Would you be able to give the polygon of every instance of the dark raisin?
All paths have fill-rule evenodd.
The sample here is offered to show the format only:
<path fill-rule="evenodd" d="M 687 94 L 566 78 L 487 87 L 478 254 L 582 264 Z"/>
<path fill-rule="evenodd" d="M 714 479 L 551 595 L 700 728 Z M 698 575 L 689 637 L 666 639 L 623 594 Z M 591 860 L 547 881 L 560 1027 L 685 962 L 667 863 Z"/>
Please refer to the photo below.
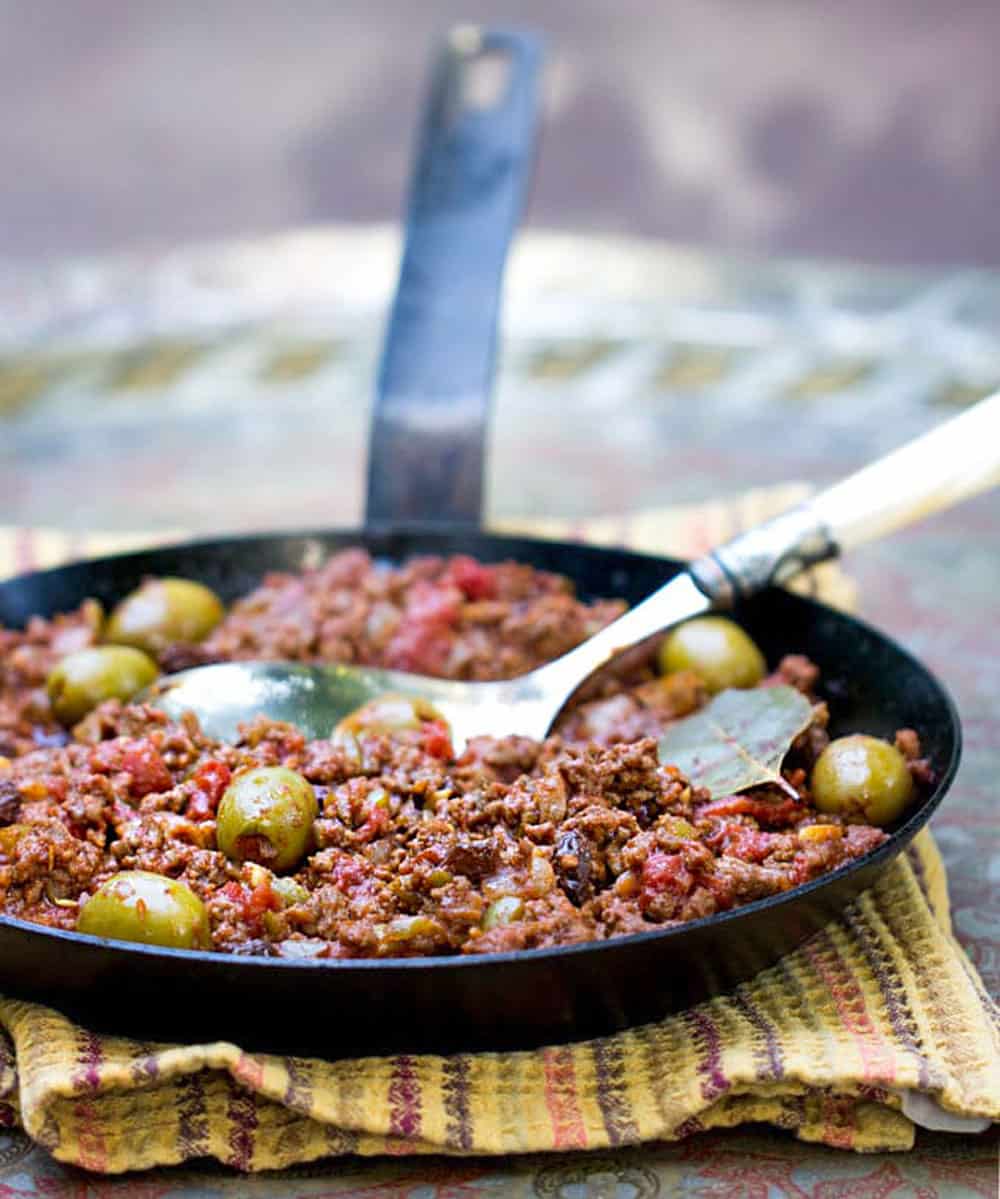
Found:
<path fill-rule="evenodd" d="M 572 903 L 579 907 L 594 895 L 592 851 L 588 842 L 576 829 L 561 833 L 556 843 L 553 863 L 560 886 Z"/>
<path fill-rule="evenodd" d="M 0 826 L 5 826 L 15 823 L 20 815 L 21 805 L 21 796 L 15 784 L 8 780 L 0 781 Z"/>
<path fill-rule="evenodd" d="M 471 879 L 480 879 L 492 873 L 496 867 L 496 847 L 491 840 L 459 837 L 449 851 L 446 861 L 446 868 L 454 874 L 463 875 Z"/>

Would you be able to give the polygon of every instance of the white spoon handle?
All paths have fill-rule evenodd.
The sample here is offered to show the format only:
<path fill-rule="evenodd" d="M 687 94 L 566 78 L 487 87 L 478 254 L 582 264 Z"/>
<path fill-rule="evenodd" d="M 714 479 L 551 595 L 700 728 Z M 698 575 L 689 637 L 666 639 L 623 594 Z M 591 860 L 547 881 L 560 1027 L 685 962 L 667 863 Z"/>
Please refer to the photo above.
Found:
<path fill-rule="evenodd" d="M 725 606 L 772 583 L 781 583 L 808 566 L 885 535 L 1000 484 L 1000 392 L 827 489 L 796 508 L 736 538 L 691 565 L 690 572 L 714 604 Z"/>
<path fill-rule="evenodd" d="M 809 505 L 830 532 L 842 552 L 888 534 L 1000 484 L 1000 392 L 827 489 L 813 499 Z"/>

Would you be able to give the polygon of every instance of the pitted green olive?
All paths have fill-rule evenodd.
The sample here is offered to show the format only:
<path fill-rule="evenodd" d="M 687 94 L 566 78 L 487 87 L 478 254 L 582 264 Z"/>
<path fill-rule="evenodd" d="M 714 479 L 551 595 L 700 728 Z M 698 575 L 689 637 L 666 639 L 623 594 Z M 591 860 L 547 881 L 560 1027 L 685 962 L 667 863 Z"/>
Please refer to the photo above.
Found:
<path fill-rule="evenodd" d="M 905 758 L 893 745 L 872 736 L 857 734 L 832 741 L 822 752 L 813 767 L 810 784 L 814 804 L 819 811 L 862 820 L 874 825 L 886 825 L 897 819 L 913 798 L 914 784 Z"/>
<path fill-rule="evenodd" d="M 148 655 L 138 649 L 128 646 L 106 645 L 77 651 L 62 659 L 49 674 L 46 686 L 52 709 L 57 719 L 67 726 L 75 724 L 102 701 L 112 698 L 127 700 L 153 682 L 158 674 L 157 666 Z"/>
<path fill-rule="evenodd" d="M 700 676 L 709 691 L 714 694 L 729 688 L 751 688 L 761 681 L 766 671 L 766 662 L 760 650 L 742 628 L 726 618 L 711 616 L 690 620 L 672 630 L 661 643 L 659 650 L 659 665 L 662 675 L 690 669 Z"/>
<path fill-rule="evenodd" d="M 105 629 L 104 640 L 111 643 L 134 646 L 153 654 L 176 642 L 199 642 L 220 622 L 224 614 L 223 604 L 211 589 L 195 581 L 169 577 L 148 580 L 121 601 L 111 613 Z"/>
<path fill-rule="evenodd" d="M 217 813 L 217 845 L 230 860 L 258 862 L 274 871 L 290 870 L 298 864 L 310 847 L 318 806 L 313 787 L 303 776 L 285 767 L 255 767 L 236 776 L 223 794 Z"/>
<path fill-rule="evenodd" d="M 182 882 L 146 871 L 128 871 L 117 874 L 101 886 L 82 906 L 77 919 L 76 931 L 100 937 L 182 949 L 209 949 L 211 945 L 208 917 L 202 901 Z"/>

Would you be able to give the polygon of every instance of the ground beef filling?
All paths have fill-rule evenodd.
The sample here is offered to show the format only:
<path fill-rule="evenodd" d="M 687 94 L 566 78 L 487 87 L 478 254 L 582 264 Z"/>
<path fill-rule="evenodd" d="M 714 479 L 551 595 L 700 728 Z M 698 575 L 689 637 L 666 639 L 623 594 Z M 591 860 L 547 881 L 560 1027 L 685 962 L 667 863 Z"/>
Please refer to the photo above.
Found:
<path fill-rule="evenodd" d="M 547 740 L 476 738 L 457 759 L 441 729 L 362 737 L 353 746 L 307 740 L 293 727 L 259 719 L 232 746 L 206 738 L 192 718 L 173 724 L 154 708 L 105 703 L 68 734 L 52 720 L 43 688 L 46 674 L 62 656 L 97 640 L 101 611 L 89 604 L 51 621 L 33 620 L 24 632 L 0 630 L 0 911 L 55 928 L 74 928 L 82 902 L 119 870 L 150 870 L 184 881 L 206 904 L 214 949 L 227 953 L 344 958 L 497 952 L 570 944 L 654 929 L 716 913 L 788 889 L 860 857 L 886 840 L 883 831 L 816 813 L 804 788 L 809 769 L 827 742 L 825 705 L 814 700 L 818 671 L 807 659 L 790 655 L 765 682 L 795 685 L 814 702 L 813 722 L 791 748 L 783 773 L 800 798 L 770 787 L 712 800 L 658 757 L 657 739 L 667 725 L 708 702 L 701 681 L 692 673 L 656 678 L 641 661 L 602 681 Z M 380 566 L 352 549 L 301 575 L 273 574 L 232 609 L 203 645 L 172 645 L 160 658 L 165 671 L 214 659 L 261 658 L 361 662 L 457 678 L 488 679 L 515 676 L 567 651 L 620 614 L 619 602 L 584 604 L 565 579 L 513 563 L 485 566 L 465 557 L 415 559 L 399 569 Z M 256 862 L 234 863 L 217 849 L 215 812 L 226 785 L 241 769 L 261 765 L 290 767 L 310 780 L 320 803 L 313 848 L 292 876 L 297 888 L 278 881 L 262 852 Z M 919 783 L 926 782 L 918 737 L 905 729 L 896 740 Z"/>
<path fill-rule="evenodd" d="M 81 902 L 117 870 L 150 870 L 184 881 L 208 906 L 214 948 L 222 952 L 339 958 L 491 952 L 569 944 L 647 930 L 704 916 L 788 889 L 866 853 L 885 839 L 880 830 L 818 815 L 807 802 L 768 788 L 712 802 L 660 759 L 653 738 L 607 744 L 479 738 L 458 758 L 417 731 L 360 738 L 360 756 L 326 741 L 308 742 L 292 727 L 259 719 L 234 746 L 207 739 L 192 719 L 175 725 L 154 709 L 108 702 L 77 728 L 74 744 L 34 751 L 7 764 L 0 785 L 0 903 L 8 914 L 51 926 L 73 928 Z M 321 802 L 313 850 L 293 876 L 302 889 L 289 904 L 272 885 L 277 878 L 262 865 L 232 862 L 216 849 L 214 810 L 226 782 L 241 769 L 256 765 L 285 765 L 309 778 Z M 812 751 L 803 735 L 798 756 Z"/>
<path fill-rule="evenodd" d="M 58 616 L 51 620 L 33 617 L 24 631 L 0 628 L 0 756 L 15 757 L 41 746 L 65 743 L 68 739 L 65 730 L 53 718 L 45 687 L 47 676 L 62 657 L 96 643 L 102 617 L 100 605 L 88 600 L 74 613 Z"/>
<path fill-rule="evenodd" d="M 567 578 L 511 561 L 487 566 L 465 556 L 413 558 L 400 568 L 377 565 L 362 549 L 340 552 L 321 567 L 295 575 L 280 573 L 268 575 L 259 588 L 233 605 L 222 623 L 195 653 L 211 659 L 257 658 L 354 662 L 455 679 L 488 680 L 507 678 L 525 673 L 573 648 L 625 611 L 622 601 L 581 602 Z"/>

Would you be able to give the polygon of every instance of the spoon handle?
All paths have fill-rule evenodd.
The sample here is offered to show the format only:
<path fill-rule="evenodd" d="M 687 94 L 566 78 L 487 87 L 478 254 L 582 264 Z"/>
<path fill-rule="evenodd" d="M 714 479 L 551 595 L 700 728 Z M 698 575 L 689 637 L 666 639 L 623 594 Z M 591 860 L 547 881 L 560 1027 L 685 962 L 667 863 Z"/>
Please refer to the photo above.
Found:
<path fill-rule="evenodd" d="M 688 567 L 702 591 L 718 606 L 730 606 L 735 601 L 770 584 L 784 582 L 804 568 L 888 534 L 1000 484 L 1000 393 L 996 393 L 961 415 L 941 425 L 823 491 L 792 510 L 736 538 Z"/>
<path fill-rule="evenodd" d="M 1000 484 L 1000 392 L 955 417 L 821 493 L 812 502 L 812 508 L 832 532 L 842 552 L 879 538 Z"/>
<path fill-rule="evenodd" d="M 626 647 L 633 646 L 677 623 L 712 608 L 725 608 L 772 584 L 784 582 L 806 568 L 1000 484 L 1000 392 L 789 511 L 741 535 L 690 564 L 687 569 L 615 621 L 559 659 L 537 670 L 533 676 L 550 699 L 566 698 L 589 675 Z"/>

